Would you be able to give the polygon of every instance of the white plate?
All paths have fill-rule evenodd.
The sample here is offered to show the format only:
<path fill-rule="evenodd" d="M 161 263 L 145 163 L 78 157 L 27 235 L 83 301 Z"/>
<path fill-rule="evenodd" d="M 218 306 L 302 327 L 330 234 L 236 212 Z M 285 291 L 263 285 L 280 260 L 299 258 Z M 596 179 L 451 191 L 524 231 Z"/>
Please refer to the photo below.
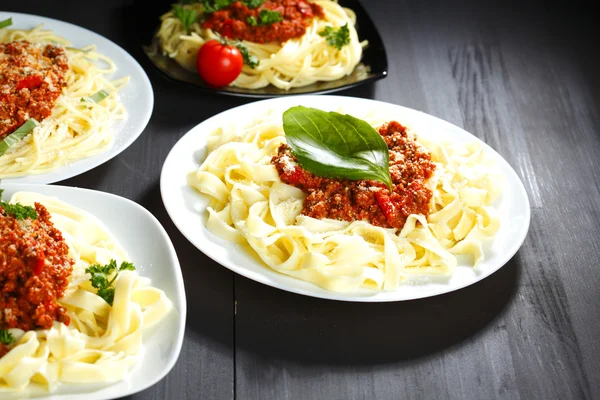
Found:
<path fill-rule="evenodd" d="M 25 183 L 52 183 L 70 178 L 90 170 L 102 164 L 118 155 L 133 143 L 143 131 L 147 125 L 151 116 L 154 104 L 154 96 L 152 87 L 148 77 L 143 69 L 135 59 L 123 49 L 113 42 L 96 33 L 73 24 L 45 17 L 13 12 L 0 12 L 0 22 L 11 17 L 13 24 L 7 29 L 31 29 L 43 23 L 43 29 L 49 29 L 70 41 L 73 47 L 81 47 L 92 44 L 97 45 L 97 51 L 111 58 L 117 66 L 117 70 L 111 79 L 116 79 L 123 76 L 129 76 L 130 80 L 126 86 L 119 91 L 119 96 L 128 113 L 127 119 L 117 122 L 113 127 L 115 133 L 113 145 L 105 152 L 62 166 L 55 170 L 44 174 L 27 175 L 14 178 L 3 178 L 4 182 Z"/>
<path fill-rule="evenodd" d="M 2 183 L 0 189 L 4 189 L 3 199 L 8 200 L 16 191 L 28 191 L 56 197 L 65 202 L 91 213 L 100 219 L 128 253 L 137 268 L 140 275 L 150 278 L 153 286 L 162 289 L 173 304 L 173 308 L 161 323 L 143 334 L 143 357 L 133 369 L 126 380 L 112 384 L 79 384 L 61 385 L 57 391 L 50 393 L 31 390 L 14 395 L 0 393 L 1 399 L 23 399 L 25 394 L 29 397 L 38 397 L 48 400 L 100 400 L 111 399 L 129 395 L 150 387 L 167 375 L 179 357 L 183 341 L 186 317 L 186 304 L 184 284 L 177 255 L 168 235 L 157 219 L 148 211 L 133 201 L 112 194 L 86 189 L 54 185 L 24 184 L 16 184 Z"/>
<path fill-rule="evenodd" d="M 389 112 L 390 117 L 410 126 L 415 132 L 460 142 L 478 140 L 475 136 L 454 125 L 425 113 L 388 103 L 367 99 L 328 95 L 308 95 L 258 101 L 228 110 L 212 117 L 193 128 L 177 142 L 168 155 L 162 168 L 160 185 L 162 198 L 167 211 L 176 226 L 189 241 L 210 258 L 239 274 L 259 282 L 281 289 L 300 294 L 329 299 L 350 301 L 377 302 L 406 300 L 432 296 L 456 290 L 479 281 L 502 267 L 516 252 L 524 241 L 530 223 L 530 208 L 528 198 L 522 183 L 512 167 L 496 152 L 482 141 L 485 150 L 497 161 L 501 170 L 506 176 L 506 187 L 498 203 L 502 226 L 492 244 L 485 249 L 485 261 L 479 264 L 477 273 L 472 267 L 459 264 L 452 277 L 447 283 L 431 283 L 401 286 L 395 291 L 374 293 L 365 289 L 354 293 L 338 293 L 325 290 L 313 284 L 281 274 L 260 263 L 257 257 L 250 256 L 246 248 L 228 242 L 214 235 L 205 228 L 207 198 L 186 184 L 186 174 L 198 168 L 206 156 L 206 136 L 215 128 L 226 125 L 232 121 L 250 119 L 272 107 L 284 111 L 293 105 L 302 105 L 333 111 L 342 107 L 347 114 L 362 115 L 370 110 L 376 110 L 378 114 Z"/>

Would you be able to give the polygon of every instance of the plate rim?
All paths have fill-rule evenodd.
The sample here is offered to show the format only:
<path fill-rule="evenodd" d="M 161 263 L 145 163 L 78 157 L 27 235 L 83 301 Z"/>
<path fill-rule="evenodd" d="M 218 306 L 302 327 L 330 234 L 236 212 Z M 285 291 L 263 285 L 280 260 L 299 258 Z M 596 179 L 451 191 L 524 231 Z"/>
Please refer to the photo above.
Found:
<path fill-rule="evenodd" d="M 416 109 L 385 101 L 364 98 L 335 95 L 301 95 L 282 98 L 277 97 L 244 104 L 221 112 L 199 123 L 187 131 L 173 146 L 166 157 L 161 170 L 160 181 L 161 199 L 169 217 L 180 232 L 198 250 L 218 264 L 233 272 L 262 284 L 278 289 L 301 295 L 335 301 L 356 302 L 390 302 L 415 300 L 438 296 L 456 291 L 472 285 L 492 275 L 506 265 L 517 253 L 522 246 L 529 231 L 531 220 L 531 207 L 530 200 L 522 180 L 508 161 L 493 148 L 481 139 L 457 125 L 438 117 Z M 205 138 L 208 132 L 202 133 L 201 129 L 203 125 L 208 124 L 241 109 L 266 107 L 270 103 L 292 102 L 297 99 L 301 102 L 308 102 L 313 98 L 319 101 L 331 100 L 332 104 L 342 105 L 345 100 L 368 103 L 405 110 L 433 119 L 440 123 L 449 125 L 456 129 L 465 133 L 480 143 L 497 158 L 505 164 L 513 181 L 516 185 L 514 192 L 515 196 L 522 200 L 525 212 L 519 236 L 497 256 L 499 260 L 497 266 L 467 282 L 442 291 L 404 298 L 378 298 L 377 295 L 385 292 L 379 291 L 372 295 L 363 297 L 354 292 L 349 294 L 331 291 L 326 293 L 313 293 L 293 287 L 288 287 L 278 282 L 272 282 L 265 278 L 263 274 L 258 277 L 253 275 L 242 266 L 228 266 L 228 260 L 221 260 L 215 257 L 210 251 L 204 252 L 212 245 L 219 246 L 216 242 L 212 241 L 206 246 L 199 245 L 199 240 L 193 238 L 191 233 L 181 226 L 181 222 L 177 217 L 168 199 L 171 194 L 167 191 L 169 178 L 167 173 L 178 154 L 179 150 L 191 136 Z M 265 265 L 261 264 L 265 269 L 276 274 L 281 274 Z M 322 290 L 317 285 L 311 284 L 318 290 Z M 199 228 L 206 231 L 205 225 Z M 395 292 L 401 291 L 400 287 Z"/>
<path fill-rule="evenodd" d="M 155 99 L 153 86 L 146 72 L 137 59 L 120 45 L 108 38 L 88 28 L 60 19 L 34 14 L 20 12 L 4 11 L 0 10 L 0 19 L 5 17 L 13 19 L 13 25 L 7 28 L 20 29 L 21 24 L 16 21 L 18 17 L 26 18 L 39 19 L 44 28 L 55 30 L 51 25 L 55 24 L 77 31 L 82 32 L 112 48 L 111 50 L 120 54 L 130 68 L 136 71 L 135 76 L 130 75 L 133 81 L 134 76 L 138 85 L 140 86 L 135 93 L 142 94 L 129 104 L 127 119 L 123 121 L 115 121 L 114 125 L 121 125 L 115 135 L 113 142 L 105 151 L 87 158 L 76 160 L 67 165 L 63 165 L 45 173 L 37 174 L 28 174 L 15 177 L 8 177 L 0 178 L 1 182 L 43 184 L 49 184 L 66 180 L 88 172 L 114 159 L 131 146 L 144 132 L 147 128 L 154 110 Z M 144 106 L 135 109 L 135 114 L 131 112 L 131 106 L 134 102 Z M 135 130 L 128 129 L 129 123 L 133 117 Z M 73 42 L 77 40 L 66 36 L 69 41 Z M 120 138 L 121 141 L 117 147 L 116 140 Z M 117 74 L 119 69 L 119 64 L 117 64 Z M 99 44 L 95 40 L 93 44 Z"/>
<path fill-rule="evenodd" d="M 155 63 L 153 58 L 148 54 L 153 52 L 157 46 L 155 34 L 158 24 L 151 34 L 149 43 L 141 45 L 144 54 L 154 69 L 165 79 L 170 83 L 174 83 L 182 87 L 191 87 L 206 93 L 246 98 L 263 99 L 304 95 L 327 94 L 343 91 L 386 78 L 389 72 L 388 57 L 384 42 L 378 29 L 373 20 L 362 4 L 357 0 L 340 0 L 342 6 L 351 8 L 356 12 L 358 29 L 360 35 L 360 24 L 365 24 L 369 27 L 367 36 L 373 37 L 368 46 L 363 52 L 363 55 L 357 67 L 361 65 L 371 66 L 363 63 L 365 57 L 365 53 L 368 54 L 374 49 L 379 52 L 375 56 L 382 58 L 378 61 L 382 64 L 376 71 L 371 71 L 369 76 L 360 80 L 348 83 L 340 86 L 308 91 L 290 93 L 281 89 L 274 89 L 278 93 L 268 93 L 252 92 L 259 89 L 230 88 L 226 87 L 213 88 L 205 84 L 182 81 L 170 75 Z M 159 58 L 171 61 L 168 57 L 162 55 L 158 55 Z M 319 83 L 319 82 L 304 87 L 310 87 Z M 301 90 L 304 88 L 300 87 L 295 89 Z M 345 5 L 342 3 L 352 3 Z M 321 83 L 327 83 L 326 80 Z"/>
<path fill-rule="evenodd" d="M 178 301 L 176 304 L 174 299 L 170 299 L 179 315 L 175 345 L 174 350 L 160 372 L 153 379 L 134 389 L 130 388 L 117 395 L 110 394 L 93 397 L 98 400 L 105 400 L 114 399 L 139 393 L 155 385 L 165 378 L 173 369 L 180 357 L 183 345 L 187 323 L 187 299 L 182 271 L 177 252 L 171 239 L 161 222 L 147 209 L 140 204 L 123 196 L 99 190 L 74 186 L 33 183 L 14 183 L 0 182 L 0 189 L 14 191 L 30 191 L 38 193 L 36 189 L 42 188 L 51 192 L 82 192 L 89 196 L 109 197 L 127 204 L 144 214 L 153 224 L 163 238 L 166 246 L 169 250 L 169 254 L 172 264 L 172 269 Z M 34 398 L 53 400 L 60 399 L 84 400 L 95 395 L 95 392 L 64 393 L 58 394 L 54 392 L 50 392 L 45 395 L 35 395 Z M 128 376 L 122 381 L 93 384 L 100 385 L 97 390 L 104 390 L 115 384 L 122 382 L 130 383 L 131 377 L 130 373 L 144 361 L 143 356 L 141 360 L 129 370 Z M 68 203 L 64 198 L 64 194 L 45 194 L 49 196 L 53 196 Z M 78 207 L 93 215 L 93 213 L 84 207 Z M 15 393 L 7 392 L 8 396 Z M 102 222 L 108 226 L 107 222 Z"/>

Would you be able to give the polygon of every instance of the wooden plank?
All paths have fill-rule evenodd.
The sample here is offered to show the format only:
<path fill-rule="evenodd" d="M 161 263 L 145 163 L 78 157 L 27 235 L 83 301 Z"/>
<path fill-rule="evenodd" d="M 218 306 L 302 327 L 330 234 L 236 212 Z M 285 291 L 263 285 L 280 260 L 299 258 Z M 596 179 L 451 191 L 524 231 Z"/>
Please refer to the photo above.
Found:
<path fill-rule="evenodd" d="M 591 22 L 584 13 L 573 14 L 563 10 L 559 13 L 551 13 L 544 27 L 532 24 L 527 41 L 523 41 L 524 33 L 522 29 L 506 29 L 504 44 L 507 64 L 515 94 L 515 106 L 521 110 L 520 120 L 529 143 L 536 143 L 530 154 L 534 157 L 535 172 L 541 182 L 540 191 L 544 201 L 544 211 L 534 213 L 535 234 L 529 236 L 535 240 L 534 255 L 528 264 L 531 283 L 536 288 L 524 295 L 522 307 L 538 315 L 537 322 L 520 316 L 520 321 L 526 324 L 539 324 L 536 336 L 528 336 L 529 345 L 519 345 L 521 379 L 534 382 L 543 393 L 561 393 L 563 398 L 597 398 L 600 394 L 598 382 L 600 339 L 597 334 L 600 315 L 600 299 L 598 295 L 600 279 L 596 269 L 600 261 L 599 250 L 598 210 L 600 206 L 599 179 L 600 163 L 597 156 L 600 146 L 597 106 L 598 86 L 590 86 L 597 78 L 589 79 L 588 70 L 598 66 L 598 61 L 589 62 L 588 51 L 593 44 L 592 37 L 580 34 L 590 30 Z M 541 29 L 555 26 L 559 20 L 572 20 L 577 28 Z M 539 371 L 539 364 L 545 364 L 541 372 L 545 376 L 526 377 L 524 369 Z M 538 63 L 529 63 L 530 59 L 537 59 Z M 523 334 L 519 328 L 515 333 Z"/>
<path fill-rule="evenodd" d="M 420 109 L 463 127 L 488 143 L 511 163 L 523 181 L 530 198 L 533 213 L 530 234 L 518 254 L 499 272 L 470 288 L 437 298 L 401 304 L 349 305 L 304 298 L 261 286 L 242 278 L 236 278 L 237 315 L 236 320 L 236 391 L 243 398 L 509 398 L 593 398 L 597 391 L 597 337 L 598 324 L 586 318 L 598 312 L 596 264 L 598 228 L 593 225 L 598 212 L 590 210 L 597 201 L 597 186 L 590 184 L 589 194 L 560 212 L 557 208 L 567 199 L 556 194 L 560 184 L 556 177 L 584 170 L 583 176 L 568 183 L 569 190 L 581 190 L 585 181 L 597 183 L 597 141 L 591 135 L 597 131 L 589 94 L 581 94 L 582 84 L 572 72 L 578 59 L 548 73 L 543 53 L 554 48 L 546 41 L 528 43 L 539 52 L 516 51 L 509 32 L 515 24 L 526 27 L 528 14 L 515 22 L 514 12 L 468 8 L 464 5 L 443 7 L 431 1 L 388 8 L 368 7 L 392 49 L 390 76 L 375 86 L 375 97 Z M 585 229 L 582 233 L 572 232 L 564 251 L 565 234 L 555 230 L 553 212 Z M 583 296 L 578 293 L 583 280 L 565 269 L 573 255 L 586 268 Z M 573 152 L 573 140 L 559 139 L 556 134 L 570 126 L 582 141 Z M 523 28 L 546 32 L 553 20 L 541 12 L 539 26 Z M 581 241 L 593 247 L 581 254 Z M 575 153 L 579 156 L 577 163 L 569 161 Z"/>
<path fill-rule="evenodd" d="M 238 313 L 236 317 L 236 359 L 237 371 L 236 388 L 238 395 L 244 398 L 263 398 L 288 396 L 306 399 L 329 398 L 473 398 L 519 398 L 516 383 L 505 323 L 494 319 L 510 299 L 516 280 L 517 264 L 513 263 L 482 283 L 455 293 L 436 298 L 396 304 L 367 305 L 335 303 L 303 298 L 263 288 L 244 279 L 236 279 L 236 298 L 238 302 Z M 376 86 L 376 94 L 389 101 L 426 111 L 461 126 L 465 117 L 459 101 L 461 83 L 453 75 L 449 49 L 452 43 L 446 38 L 454 36 L 441 28 L 444 20 L 442 10 L 413 6 L 409 10 L 399 7 L 392 18 L 390 10 L 369 9 L 391 44 L 391 75 Z M 485 306 L 472 300 L 486 298 Z M 470 122 L 476 121 L 476 116 L 466 115 Z M 465 57 L 466 62 L 473 64 L 473 58 Z M 490 291 L 497 295 L 489 299 Z M 402 61 L 400 69 L 395 60 Z"/>

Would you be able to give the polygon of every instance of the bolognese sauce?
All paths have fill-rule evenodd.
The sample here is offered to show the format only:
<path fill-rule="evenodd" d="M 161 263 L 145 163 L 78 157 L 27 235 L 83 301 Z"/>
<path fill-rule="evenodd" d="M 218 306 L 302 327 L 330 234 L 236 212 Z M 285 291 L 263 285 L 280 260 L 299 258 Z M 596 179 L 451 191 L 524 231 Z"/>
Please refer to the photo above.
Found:
<path fill-rule="evenodd" d="M 50 115 L 57 99 L 66 85 L 65 75 L 68 69 L 68 60 L 65 49 L 59 46 L 34 44 L 26 41 L 16 41 L 8 43 L 0 43 L 0 139 L 14 131 L 29 119 L 34 118 L 39 122 Z"/>
<path fill-rule="evenodd" d="M 323 18 L 324 14 L 321 6 L 312 2 L 301 0 L 267 0 L 259 8 L 250 9 L 240 1 L 235 2 L 223 9 L 210 14 L 203 23 L 203 28 L 212 30 L 227 38 L 262 43 L 278 42 L 282 43 L 290 39 L 297 38 L 304 35 L 311 19 L 316 17 Z M 260 24 L 260 17 L 263 10 L 280 13 L 281 21 L 265 24 Z"/>
<path fill-rule="evenodd" d="M 49 329 L 55 320 L 68 325 L 70 321 L 65 308 L 59 305 L 57 301 L 62 298 L 68 285 L 68 279 L 72 273 L 74 261 L 68 255 L 69 249 L 60 231 L 55 228 L 50 218 L 50 214 L 42 204 L 35 203 L 37 218 L 33 219 L 29 218 L 18 219 L 6 212 L 5 208 L 0 205 L 0 329 L 18 328 L 26 331 L 33 329 Z"/>
<path fill-rule="evenodd" d="M 378 131 L 387 144 L 389 152 L 389 169 L 393 185 L 391 193 L 385 184 L 378 181 L 335 179 L 316 176 L 298 165 L 290 149 L 286 144 L 282 144 L 271 161 L 275 166 L 283 182 L 299 188 L 308 194 L 305 200 L 301 214 L 318 219 L 328 218 L 346 221 L 362 220 L 381 227 L 401 229 L 409 215 L 416 214 L 429 215 L 429 203 L 433 193 L 425 184 L 427 179 L 432 176 L 435 166 L 428 151 L 407 133 L 407 128 L 394 120 L 380 127 Z"/>

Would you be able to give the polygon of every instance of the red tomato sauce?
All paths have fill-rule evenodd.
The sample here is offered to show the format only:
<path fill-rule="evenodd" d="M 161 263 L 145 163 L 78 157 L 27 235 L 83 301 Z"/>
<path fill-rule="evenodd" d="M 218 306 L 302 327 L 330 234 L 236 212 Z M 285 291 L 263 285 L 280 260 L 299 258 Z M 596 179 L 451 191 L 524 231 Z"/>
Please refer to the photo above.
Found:
<path fill-rule="evenodd" d="M 267 0 L 259 7 L 252 10 L 239 1 L 232 3 L 229 7 L 210 14 L 203 24 L 203 28 L 215 31 L 226 38 L 249 41 L 257 43 L 284 42 L 291 39 L 303 36 L 312 18 L 324 18 L 322 6 L 303 0 Z M 261 10 L 278 11 L 284 20 L 272 24 L 252 26 L 247 20 L 252 17 L 258 22 Z"/>
<path fill-rule="evenodd" d="M 301 214 L 318 219 L 328 218 L 352 222 L 360 219 L 380 227 L 402 229 L 409 215 L 416 214 L 429 215 L 429 204 L 433 192 L 425 186 L 426 180 L 432 176 L 435 166 L 428 151 L 407 134 L 406 128 L 396 121 L 392 121 L 383 125 L 378 131 L 382 136 L 388 146 L 389 152 L 389 168 L 394 188 L 391 193 L 385 184 L 377 181 L 336 179 L 320 177 L 308 172 L 298 165 L 288 146 L 284 144 L 279 147 L 278 152 L 271 161 L 275 166 L 283 182 L 299 188 L 307 194 Z"/>
<path fill-rule="evenodd" d="M 36 203 L 37 219 L 24 219 L 18 220 L 5 212 L 4 208 L 0 205 L 0 329 L 18 328 L 26 331 L 33 329 L 49 329 L 55 320 L 68 325 L 70 321 L 65 308 L 58 304 L 57 300 L 62 298 L 67 287 L 74 261 L 68 256 L 69 249 L 60 231 L 55 228 L 50 218 L 50 214 L 43 205 Z"/>
<path fill-rule="evenodd" d="M 66 85 L 65 74 L 68 69 L 68 61 L 65 49 L 59 46 L 34 44 L 26 41 L 17 41 L 8 43 L 0 43 L 0 140 L 6 135 L 10 134 L 30 118 L 34 118 L 39 122 L 50 115 L 57 99 Z"/>

